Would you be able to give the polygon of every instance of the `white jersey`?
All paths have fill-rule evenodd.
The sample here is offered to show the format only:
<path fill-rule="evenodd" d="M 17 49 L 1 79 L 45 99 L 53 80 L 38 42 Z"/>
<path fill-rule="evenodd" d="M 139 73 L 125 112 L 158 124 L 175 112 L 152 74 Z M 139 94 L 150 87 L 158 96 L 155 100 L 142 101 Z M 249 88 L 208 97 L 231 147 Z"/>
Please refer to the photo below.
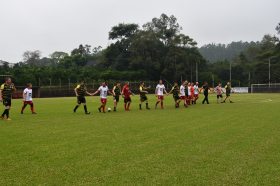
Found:
<path fill-rule="evenodd" d="M 188 86 L 188 96 L 191 96 L 191 86 Z"/>
<path fill-rule="evenodd" d="M 180 96 L 185 96 L 185 87 L 186 86 L 182 85 L 180 87 Z"/>
<path fill-rule="evenodd" d="M 196 85 L 194 85 L 194 93 L 195 95 L 199 94 L 199 87 Z"/>
<path fill-rule="evenodd" d="M 156 87 L 157 92 L 155 93 L 159 96 L 163 96 L 164 94 L 165 87 L 162 83 L 162 85 L 158 84 Z"/>
<path fill-rule="evenodd" d="M 101 98 L 106 99 L 107 98 L 108 90 L 109 90 L 107 86 L 103 87 L 104 86 L 100 86 L 98 89 L 99 92 L 100 90 L 100 96 Z"/>
<path fill-rule="evenodd" d="M 25 88 L 23 92 L 25 94 L 25 98 L 24 101 L 32 101 L 32 89 Z"/>

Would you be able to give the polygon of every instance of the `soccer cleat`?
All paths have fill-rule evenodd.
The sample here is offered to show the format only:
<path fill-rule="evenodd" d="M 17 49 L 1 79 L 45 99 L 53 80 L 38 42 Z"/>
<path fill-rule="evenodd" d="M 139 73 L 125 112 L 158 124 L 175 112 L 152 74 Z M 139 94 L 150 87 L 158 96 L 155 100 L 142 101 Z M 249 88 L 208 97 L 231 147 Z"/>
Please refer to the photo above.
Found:
<path fill-rule="evenodd" d="M 32 114 L 38 114 L 36 112 L 32 112 Z"/>
<path fill-rule="evenodd" d="M 98 108 L 98 109 L 101 114 L 101 108 Z"/>
<path fill-rule="evenodd" d="M 89 112 L 84 113 L 87 115 L 92 114 Z"/>
<path fill-rule="evenodd" d="M 8 121 L 11 121 L 11 118 L 7 118 L 4 120 Z"/>
<path fill-rule="evenodd" d="M 230 103 L 235 103 L 232 101 L 230 101 Z"/>
<path fill-rule="evenodd" d="M 23 114 L 23 111 L 21 111 L 21 114 Z"/>

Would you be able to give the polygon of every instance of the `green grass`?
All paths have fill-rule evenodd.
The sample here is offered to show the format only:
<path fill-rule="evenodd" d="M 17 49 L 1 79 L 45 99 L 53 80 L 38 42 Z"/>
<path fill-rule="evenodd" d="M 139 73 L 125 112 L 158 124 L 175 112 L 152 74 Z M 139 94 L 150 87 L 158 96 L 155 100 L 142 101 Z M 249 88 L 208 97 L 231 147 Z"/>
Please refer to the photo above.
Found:
<path fill-rule="evenodd" d="M 71 113 L 77 99 L 73 98 L 34 99 L 37 115 L 31 115 L 29 108 L 26 109 L 24 115 L 19 114 L 22 100 L 13 100 L 13 107 L 11 113 L 12 121 L 0 121 L 0 185 L 142 185 L 280 185 L 280 94 L 248 94 L 240 95 L 232 94 L 233 104 L 216 104 L 214 95 L 210 96 L 211 105 L 202 105 L 200 97 L 199 104 L 187 109 L 183 108 L 175 109 L 171 95 L 165 99 L 165 110 L 138 110 L 138 96 L 133 96 L 132 111 L 128 112 L 123 111 L 123 105 L 121 99 L 118 112 L 102 114 L 97 112 L 99 97 L 87 97 L 89 111 L 95 112 L 91 115 L 85 115 L 80 107 L 77 114 Z M 149 96 L 150 104 L 154 108 L 155 96 Z M 112 100 L 111 96 L 108 103 L 112 109 Z"/>

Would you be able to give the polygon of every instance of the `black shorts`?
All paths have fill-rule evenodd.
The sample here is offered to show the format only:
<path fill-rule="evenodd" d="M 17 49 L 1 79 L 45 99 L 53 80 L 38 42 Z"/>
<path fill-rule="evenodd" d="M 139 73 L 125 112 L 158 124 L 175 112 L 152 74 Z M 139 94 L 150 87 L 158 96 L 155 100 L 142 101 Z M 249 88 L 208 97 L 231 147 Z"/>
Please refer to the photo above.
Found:
<path fill-rule="evenodd" d="M 180 97 L 178 96 L 173 96 L 174 100 L 176 101 L 180 100 Z"/>
<path fill-rule="evenodd" d="M 217 99 L 222 98 L 224 97 L 221 95 L 217 95 Z"/>
<path fill-rule="evenodd" d="M 117 96 L 113 96 L 113 99 L 117 102 L 119 102 L 119 95 L 115 95 Z"/>
<path fill-rule="evenodd" d="M 147 96 L 145 95 L 141 96 L 140 97 L 140 101 L 143 102 L 148 100 Z"/>
<path fill-rule="evenodd" d="M 85 105 L 86 101 L 86 100 L 84 96 L 78 96 L 77 99 L 77 103 L 80 104 L 84 103 Z"/>
<path fill-rule="evenodd" d="M 125 97 L 124 99 L 124 103 L 126 103 L 131 102 L 131 98 L 129 97 Z"/>
<path fill-rule="evenodd" d="M 6 106 L 11 106 L 11 99 L 3 99 L 3 105 Z"/>
<path fill-rule="evenodd" d="M 229 97 L 230 95 L 230 93 L 226 93 L 226 97 Z"/>

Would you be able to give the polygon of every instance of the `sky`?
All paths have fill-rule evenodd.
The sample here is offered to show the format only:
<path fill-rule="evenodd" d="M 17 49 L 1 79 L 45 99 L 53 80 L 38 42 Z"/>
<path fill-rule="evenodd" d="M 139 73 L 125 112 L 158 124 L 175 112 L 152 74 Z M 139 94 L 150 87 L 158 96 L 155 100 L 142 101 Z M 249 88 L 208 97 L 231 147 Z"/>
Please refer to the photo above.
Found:
<path fill-rule="evenodd" d="M 0 60 L 16 63 L 22 60 L 22 54 L 28 50 L 40 50 L 43 56 L 48 56 L 55 51 L 60 51 L 69 52 L 80 44 L 88 44 L 93 47 L 100 46 L 104 48 L 109 44 L 108 33 L 112 27 L 120 23 L 136 23 L 141 26 L 150 21 L 155 17 L 159 17 L 163 13 L 170 15 L 174 15 L 183 29 L 182 33 L 188 35 L 198 42 L 198 47 L 210 43 L 229 43 L 232 41 L 257 41 L 262 39 L 263 35 L 268 34 L 276 34 L 275 28 L 280 21 L 280 0 L 0 0 Z"/>

